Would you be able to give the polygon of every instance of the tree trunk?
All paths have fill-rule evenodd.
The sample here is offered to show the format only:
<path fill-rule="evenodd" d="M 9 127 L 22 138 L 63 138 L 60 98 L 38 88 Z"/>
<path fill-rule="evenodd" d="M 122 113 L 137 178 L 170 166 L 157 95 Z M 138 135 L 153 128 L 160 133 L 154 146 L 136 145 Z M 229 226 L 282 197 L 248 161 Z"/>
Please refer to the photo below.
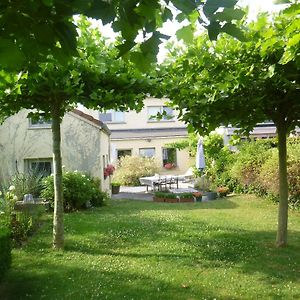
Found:
<path fill-rule="evenodd" d="M 54 206 L 53 229 L 53 247 L 56 249 L 63 249 L 64 245 L 64 234 L 63 213 L 64 209 L 63 200 L 62 175 L 62 167 L 61 146 L 60 117 L 58 108 L 52 111 L 52 129 L 53 149 L 54 171 Z"/>
<path fill-rule="evenodd" d="M 276 244 L 277 247 L 283 247 L 287 245 L 287 238 L 288 216 L 288 191 L 287 168 L 287 149 L 286 140 L 287 131 L 284 125 L 283 126 L 277 125 L 278 139 L 279 163 L 279 198 L 278 221 L 278 226 Z"/>

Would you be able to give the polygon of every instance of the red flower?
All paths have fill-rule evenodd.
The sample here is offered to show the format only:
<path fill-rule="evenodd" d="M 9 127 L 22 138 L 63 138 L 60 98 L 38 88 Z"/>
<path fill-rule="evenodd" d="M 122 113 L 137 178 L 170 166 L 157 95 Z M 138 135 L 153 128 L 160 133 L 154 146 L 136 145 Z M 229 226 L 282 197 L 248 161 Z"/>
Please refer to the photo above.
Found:
<path fill-rule="evenodd" d="M 114 171 L 115 171 L 115 167 L 113 165 L 109 164 L 104 168 L 104 178 L 105 178 L 109 176 L 113 175 Z"/>

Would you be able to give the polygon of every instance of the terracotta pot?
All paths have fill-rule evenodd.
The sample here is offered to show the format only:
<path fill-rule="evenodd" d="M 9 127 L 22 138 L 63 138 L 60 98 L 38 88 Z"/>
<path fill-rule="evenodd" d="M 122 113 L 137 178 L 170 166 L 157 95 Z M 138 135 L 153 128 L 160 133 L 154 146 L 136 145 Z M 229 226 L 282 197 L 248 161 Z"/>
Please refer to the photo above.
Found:
<path fill-rule="evenodd" d="M 155 202 L 165 202 L 165 199 L 164 198 L 156 197 L 154 195 L 153 200 Z"/>
<path fill-rule="evenodd" d="M 180 198 L 180 201 L 178 202 L 194 202 L 194 199 L 192 198 Z"/>
<path fill-rule="evenodd" d="M 176 198 L 167 198 L 166 197 L 165 202 L 170 203 L 178 203 L 178 199 Z"/>

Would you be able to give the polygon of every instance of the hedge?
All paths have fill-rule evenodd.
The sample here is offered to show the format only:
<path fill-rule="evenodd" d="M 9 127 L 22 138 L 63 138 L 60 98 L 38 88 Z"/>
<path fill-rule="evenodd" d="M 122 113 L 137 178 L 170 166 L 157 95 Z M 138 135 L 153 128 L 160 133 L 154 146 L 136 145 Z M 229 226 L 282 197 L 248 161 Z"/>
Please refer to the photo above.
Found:
<path fill-rule="evenodd" d="M 11 243 L 10 234 L 9 230 L 5 227 L 0 225 L 0 281 L 3 279 L 6 272 L 9 268 L 11 264 Z"/>

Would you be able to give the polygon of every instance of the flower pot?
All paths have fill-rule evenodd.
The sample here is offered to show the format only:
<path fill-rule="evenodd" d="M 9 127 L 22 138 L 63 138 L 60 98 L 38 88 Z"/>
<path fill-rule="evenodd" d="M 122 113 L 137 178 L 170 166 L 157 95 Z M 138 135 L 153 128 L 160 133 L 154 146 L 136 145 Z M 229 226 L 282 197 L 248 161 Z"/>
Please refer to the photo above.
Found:
<path fill-rule="evenodd" d="M 202 196 L 197 196 L 199 197 L 195 197 L 197 203 L 198 202 L 202 202 Z"/>
<path fill-rule="evenodd" d="M 178 199 L 176 198 L 165 198 L 165 202 L 170 203 L 177 203 L 178 201 Z"/>
<path fill-rule="evenodd" d="M 217 192 L 207 192 L 206 195 L 206 199 L 209 200 L 215 200 L 217 197 Z"/>
<path fill-rule="evenodd" d="M 194 198 L 180 198 L 180 201 L 179 202 L 183 203 L 194 202 Z"/>
<path fill-rule="evenodd" d="M 118 194 L 120 190 L 120 186 L 114 186 L 113 184 L 112 189 L 112 194 Z"/>
<path fill-rule="evenodd" d="M 165 199 L 164 198 L 156 197 L 154 195 L 153 200 L 155 202 L 165 202 Z"/>

